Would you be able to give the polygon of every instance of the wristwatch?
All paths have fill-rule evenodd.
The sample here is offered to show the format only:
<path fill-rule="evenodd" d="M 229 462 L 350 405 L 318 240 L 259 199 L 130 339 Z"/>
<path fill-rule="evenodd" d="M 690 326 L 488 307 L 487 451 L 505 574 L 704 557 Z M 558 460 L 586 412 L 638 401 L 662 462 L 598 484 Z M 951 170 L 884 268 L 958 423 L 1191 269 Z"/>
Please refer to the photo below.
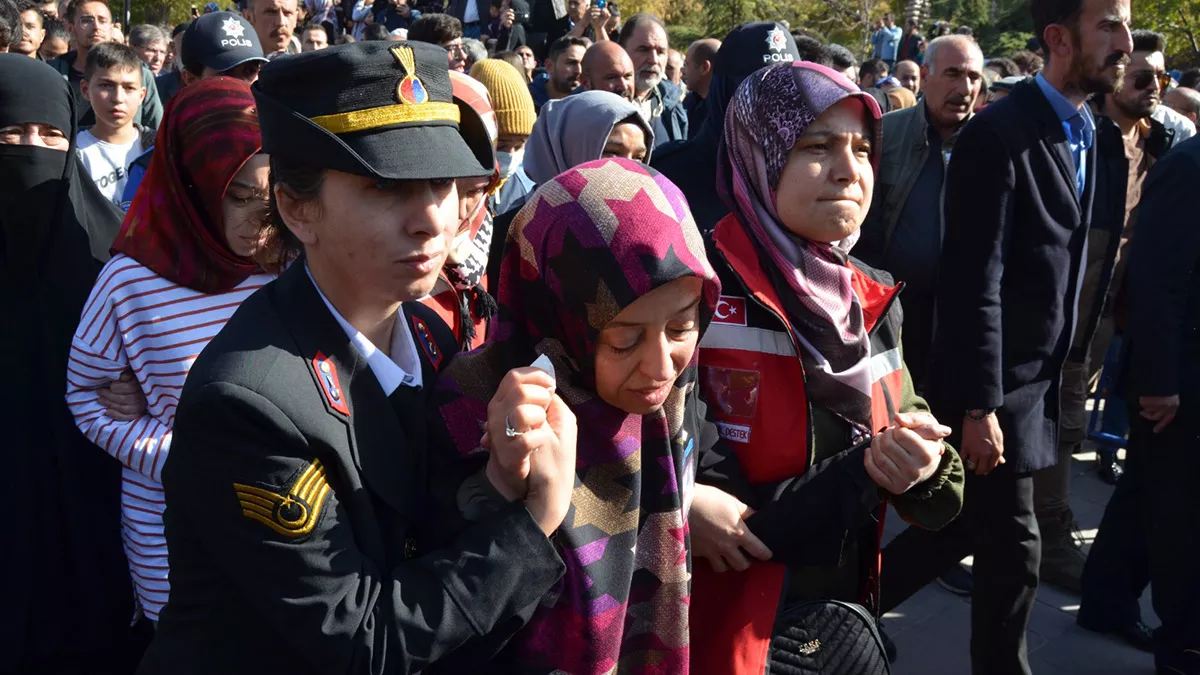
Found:
<path fill-rule="evenodd" d="M 965 413 L 966 418 L 973 421 L 981 421 L 988 416 L 994 413 L 996 409 L 967 409 Z"/>

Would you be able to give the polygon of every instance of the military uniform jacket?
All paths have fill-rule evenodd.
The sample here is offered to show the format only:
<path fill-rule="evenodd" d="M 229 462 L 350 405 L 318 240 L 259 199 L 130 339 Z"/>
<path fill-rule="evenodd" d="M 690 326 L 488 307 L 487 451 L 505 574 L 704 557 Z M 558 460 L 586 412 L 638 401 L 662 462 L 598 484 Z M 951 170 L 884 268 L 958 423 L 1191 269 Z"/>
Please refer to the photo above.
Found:
<path fill-rule="evenodd" d="M 172 591 L 140 674 L 409 673 L 420 671 L 456 648 L 499 627 L 510 631 L 563 574 L 563 562 L 528 512 L 517 502 L 466 528 L 441 524 L 456 523 L 453 496 L 441 498 L 427 487 L 439 469 L 426 461 L 448 453 L 426 452 L 422 393 L 398 412 L 321 298 L 301 263 L 247 299 L 194 364 L 180 399 L 172 451 L 163 471 Z M 450 357 L 454 339 L 429 311 L 412 302 L 405 311 L 424 364 L 425 392 L 431 389 L 436 372 Z"/>

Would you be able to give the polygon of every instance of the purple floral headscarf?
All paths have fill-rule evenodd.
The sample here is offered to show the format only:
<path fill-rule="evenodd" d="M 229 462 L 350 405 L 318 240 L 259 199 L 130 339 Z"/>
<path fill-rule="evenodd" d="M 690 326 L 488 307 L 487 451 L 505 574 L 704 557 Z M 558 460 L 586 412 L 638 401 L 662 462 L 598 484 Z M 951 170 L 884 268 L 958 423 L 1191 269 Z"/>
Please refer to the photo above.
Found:
<path fill-rule="evenodd" d="M 859 233 L 834 244 L 807 240 L 788 231 L 779 221 L 776 190 L 791 151 L 797 141 L 820 115 L 843 99 L 860 99 L 869 120 L 873 164 L 877 162 L 882 140 L 879 104 L 838 72 L 812 62 L 795 62 L 765 67 L 742 81 L 730 105 L 720 152 L 718 187 L 725 202 L 750 234 L 767 262 L 763 266 L 774 282 L 801 347 L 810 399 L 848 421 L 858 436 L 869 434 L 871 382 L 869 367 L 869 344 L 860 303 L 853 289 L 848 254 Z"/>

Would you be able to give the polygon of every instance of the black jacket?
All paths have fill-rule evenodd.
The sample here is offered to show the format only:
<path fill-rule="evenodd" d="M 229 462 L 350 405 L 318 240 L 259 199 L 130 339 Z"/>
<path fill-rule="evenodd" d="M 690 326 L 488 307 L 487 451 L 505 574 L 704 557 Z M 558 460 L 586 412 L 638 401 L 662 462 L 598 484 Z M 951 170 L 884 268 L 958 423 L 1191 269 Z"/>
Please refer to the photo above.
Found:
<path fill-rule="evenodd" d="M 688 92 L 683 101 L 683 106 L 688 118 L 688 139 L 694 138 L 699 131 L 707 117 L 708 108 L 705 99 L 693 91 Z"/>
<path fill-rule="evenodd" d="M 1072 340 L 1084 248 L 1091 218 L 1096 160 L 1095 143 L 1087 153 L 1087 180 L 1082 199 L 1077 196 L 1075 166 L 1063 126 L 1035 81 L 1017 84 L 1011 95 L 981 111 L 960 133 L 948 170 L 945 197 L 945 235 L 941 262 L 930 402 L 937 417 L 956 427 L 965 409 L 996 408 L 1003 431 L 1006 463 L 1019 474 L 1056 464 L 1061 370 Z"/>
<path fill-rule="evenodd" d="M 0 268 L 0 348 L 9 385 L 0 392 L 1 459 L 0 491 L 9 506 L 0 553 L 0 673 L 56 675 L 130 672 L 146 645 L 129 626 L 134 613 L 133 588 L 120 534 L 121 466 L 80 433 L 65 399 L 72 337 L 101 266 L 96 254 L 107 254 L 121 221 L 121 212 L 100 193 L 74 154 L 78 128 L 67 83 L 32 59 L 13 54 L 0 57 L 0 127 L 30 119 L 56 123 L 67 136 L 70 150 L 60 159 L 41 149 L 0 144 Z"/>
<path fill-rule="evenodd" d="M 446 13 L 458 19 L 465 24 L 465 14 L 468 2 L 475 2 L 478 15 L 476 22 L 484 27 L 490 20 L 490 0 L 450 0 L 446 9 Z"/>
<path fill-rule="evenodd" d="M 718 156 L 722 134 L 719 126 L 710 117 L 692 139 L 656 148 L 651 160 L 651 166 L 666 176 L 679 187 L 687 199 L 694 219 L 701 232 L 707 239 L 719 221 L 730 213 L 717 190 L 717 174 Z"/>
<path fill-rule="evenodd" d="M 1180 144 L 1155 165 L 1146 180 L 1138 214 L 1137 235 L 1133 239 L 1129 265 L 1129 320 L 1126 333 L 1130 351 L 1130 371 L 1134 396 L 1165 396 L 1179 394 L 1185 407 L 1191 408 L 1200 388 L 1200 231 L 1196 224 L 1195 188 L 1200 182 L 1200 138 L 1195 137 Z"/>
<path fill-rule="evenodd" d="M 436 366 L 444 366 L 453 352 L 453 339 L 432 313 L 415 303 L 406 310 L 424 362 L 425 387 L 396 408 L 321 299 L 301 263 L 249 298 L 194 363 L 180 400 L 171 452 L 162 474 L 166 498 L 165 528 L 171 544 L 172 594 L 140 673 L 413 673 L 499 626 L 511 631 L 560 577 L 564 567 L 554 548 L 522 505 L 513 504 L 459 533 L 442 525 L 458 522 L 455 497 L 429 489 L 439 472 L 425 446 L 423 395 L 432 389 Z"/>
<path fill-rule="evenodd" d="M 702 234 L 708 239 L 719 221 L 731 212 L 720 196 L 717 184 L 717 168 L 720 161 L 720 145 L 723 138 L 727 107 L 743 78 L 714 74 L 704 104 L 707 110 L 702 127 L 693 133 L 689 130 L 690 140 L 673 142 L 665 146 L 658 146 L 656 137 L 656 148 L 650 164 L 678 186 L 687 199 L 696 223 Z"/>

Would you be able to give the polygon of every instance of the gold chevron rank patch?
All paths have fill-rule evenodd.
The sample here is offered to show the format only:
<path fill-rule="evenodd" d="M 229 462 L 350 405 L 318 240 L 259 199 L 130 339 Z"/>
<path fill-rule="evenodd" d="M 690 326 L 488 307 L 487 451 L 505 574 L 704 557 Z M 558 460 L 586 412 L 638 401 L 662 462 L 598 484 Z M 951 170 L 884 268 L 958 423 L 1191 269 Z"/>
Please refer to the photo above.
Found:
<path fill-rule="evenodd" d="M 331 490 L 324 469 L 319 460 L 315 460 L 298 478 L 285 496 L 262 488 L 236 483 L 233 486 L 244 516 L 262 523 L 282 535 L 294 538 L 308 534 L 312 530 L 320 516 L 323 505 Z"/>

